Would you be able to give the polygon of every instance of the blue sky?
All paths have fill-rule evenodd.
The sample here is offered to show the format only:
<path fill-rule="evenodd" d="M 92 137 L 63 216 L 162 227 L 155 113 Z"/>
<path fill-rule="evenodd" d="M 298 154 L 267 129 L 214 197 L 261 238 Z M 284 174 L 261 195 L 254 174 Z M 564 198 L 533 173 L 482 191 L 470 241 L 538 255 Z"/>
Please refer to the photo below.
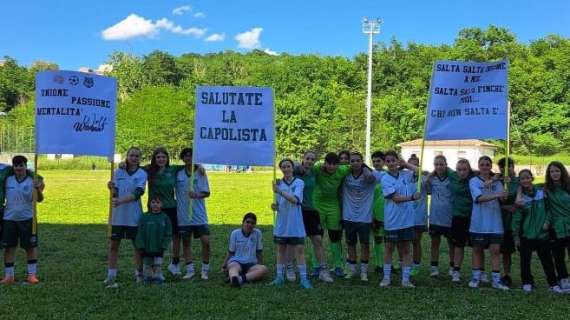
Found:
<path fill-rule="evenodd" d="M 36 60 L 56 62 L 63 69 L 75 70 L 83 66 L 95 68 L 106 61 L 110 53 L 117 50 L 143 55 L 157 49 L 176 55 L 189 52 L 201 53 L 216 52 L 229 49 L 244 52 L 255 48 L 277 53 L 285 52 L 293 54 L 314 53 L 351 57 L 367 49 L 367 39 L 361 32 L 361 21 L 363 16 L 383 18 L 382 33 L 374 39 L 385 43 L 394 37 L 401 41 L 431 44 L 452 43 L 460 29 L 466 27 L 485 27 L 491 24 L 507 27 L 516 34 L 520 41 L 527 42 L 555 33 L 570 38 L 570 0 L 490 0 L 358 1 L 262 0 L 248 1 L 210 0 L 176 1 L 124 0 L 74 1 L 68 0 L 6 1 L 2 3 L 0 13 L 0 56 L 9 55 L 27 66 Z"/>

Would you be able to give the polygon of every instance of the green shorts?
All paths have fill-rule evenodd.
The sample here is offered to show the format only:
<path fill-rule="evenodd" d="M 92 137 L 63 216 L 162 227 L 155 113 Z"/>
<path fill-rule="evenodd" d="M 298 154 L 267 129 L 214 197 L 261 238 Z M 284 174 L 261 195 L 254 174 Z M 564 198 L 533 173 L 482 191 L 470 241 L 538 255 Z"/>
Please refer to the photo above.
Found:
<path fill-rule="evenodd" d="M 138 229 L 138 227 L 134 226 L 123 226 L 113 225 L 111 231 L 111 239 L 114 240 L 119 240 L 124 239 L 135 240 L 137 235 Z"/>
<path fill-rule="evenodd" d="M 32 235 L 32 219 L 27 219 L 29 220 L 20 221 L 4 220 L 3 223 L 4 230 L 2 236 L 2 248 L 14 248 L 18 246 L 18 242 L 21 248 L 25 249 L 29 249 L 37 247 L 38 243 L 38 239 L 37 235 Z"/>
<path fill-rule="evenodd" d="M 486 248 L 490 245 L 495 244 L 499 244 L 500 246 L 503 242 L 503 234 L 487 233 L 470 233 L 470 239 L 469 239 L 472 246 L 473 247 Z"/>
<path fill-rule="evenodd" d="M 305 238 L 303 237 L 286 237 L 274 236 L 274 242 L 275 244 L 292 245 L 304 245 L 305 243 Z"/>
<path fill-rule="evenodd" d="M 180 236 L 181 238 L 185 239 L 190 238 L 193 236 L 194 239 L 198 239 L 202 237 L 203 236 L 209 236 L 210 234 L 209 226 L 207 225 L 192 225 L 188 226 L 179 226 L 177 232 Z"/>
<path fill-rule="evenodd" d="M 388 242 L 396 242 L 413 241 L 415 238 L 415 234 L 414 227 L 408 227 L 408 228 L 393 230 L 385 230 L 385 241 Z"/>
<path fill-rule="evenodd" d="M 338 231 L 342 230 L 341 221 L 341 217 L 340 213 L 327 213 L 319 212 L 321 226 L 325 229 L 327 230 Z"/>
<path fill-rule="evenodd" d="M 343 224 L 345 230 L 346 244 L 352 246 L 356 245 L 358 241 L 362 244 L 368 244 L 370 241 L 370 237 L 371 223 L 364 223 L 358 222 L 344 221 Z"/>

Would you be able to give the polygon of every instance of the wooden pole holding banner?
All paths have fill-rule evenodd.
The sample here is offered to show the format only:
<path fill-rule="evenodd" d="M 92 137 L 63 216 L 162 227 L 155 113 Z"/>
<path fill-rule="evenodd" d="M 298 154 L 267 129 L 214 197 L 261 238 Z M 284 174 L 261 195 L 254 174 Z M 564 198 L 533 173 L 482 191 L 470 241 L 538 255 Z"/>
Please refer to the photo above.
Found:
<path fill-rule="evenodd" d="M 419 193 L 421 193 L 422 179 L 423 164 L 426 135 L 429 109 L 431 101 L 431 97 L 432 93 L 431 92 L 436 64 L 434 61 L 432 68 L 432 72 L 430 80 L 429 89 L 428 99 L 426 107 L 425 117 L 421 148 L 420 155 L 419 169 L 418 176 L 417 189 Z"/>
<path fill-rule="evenodd" d="M 107 235 L 110 237 L 112 233 L 112 219 L 113 203 L 113 199 L 115 194 L 114 192 L 114 188 L 113 188 L 109 190 L 110 197 L 109 198 L 108 221 Z M 114 173 L 115 167 L 114 159 L 111 160 L 110 173 L 110 181 L 113 181 L 114 177 Z"/>
<path fill-rule="evenodd" d="M 37 212 L 38 192 L 36 188 L 36 185 L 39 180 L 38 179 L 38 156 L 37 149 L 34 155 L 34 166 L 33 185 L 32 200 L 33 204 L 32 209 L 32 216 L 33 214 L 32 221 L 32 235 L 35 236 L 37 235 Z"/>
<path fill-rule="evenodd" d="M 504 173 L 505 171 L 504 182 L 504 188 L 507 192 L 508 191 L 509 185 L 509 181 L 508 183 L 506 177 L 509 176 L 509 170 L 508 172 L 509 167 L 510 147 L 510 125 L 511 107 L 511 103 L 509 100 L 507 103 L 507 125 L 506 123 L 507 131 L 507 136 L 505 144 L 506 144 L 505 157 L 505 166 Z"/>

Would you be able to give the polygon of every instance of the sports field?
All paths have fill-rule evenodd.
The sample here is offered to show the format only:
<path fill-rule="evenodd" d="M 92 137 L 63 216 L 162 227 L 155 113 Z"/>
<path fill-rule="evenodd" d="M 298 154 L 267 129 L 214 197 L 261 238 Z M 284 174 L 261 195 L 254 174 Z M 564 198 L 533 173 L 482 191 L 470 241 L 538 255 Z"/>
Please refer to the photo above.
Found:
<path fill-rule="evenodd" d="M 45 202 L 39 205 L 39 276 L 42 282 L 36 286 L 17 285 L 0 288 L 0 319 L 92 319 L 156 319 L 160 318 L 183 319 L 187 318 L 202 319 L 290 319 L 303 317 L 307 319 L 518 319 L 569 319 L 570 296 L 553 296 L 547 292 L 544 276 L 536 258 L 533 271 L 538 288 L 534 294 L 527 295 L 518 289 L 502 293 L 486 287 L 478 290 L 469 289 L 465 283 L 458 287 L 452 284 L 446 275 L 434 280 L 428 276 L 429 253 L 425 249 L 421 274 L 415 279 L 418 287 L 414 289 L 401 289 L 394 277 L 394 288 L 380 289 L 376 275 L 370 275 L 370 283 L 362 283 L 358 280 L 338 280 L 331 285 L 314 282 L 314 290 L 302 290 L 294 283 L 280 290 L 266 286 L 269 281 L 236 289 L 231 288 L 223 282 L 223 275 L 218 272 L 226 251 L 229 232 L 241 222 L 241 218 L 247 210 L 258 214 L 260 227 L 264 233 L 265 257 L 273 273 L 274 254 L 271 239 L 272 212 L 268 209 L 272 198 L 270 184 L 272 173 L 209 173 L 212 195 L 208 202 L 212 236 L 212 273 L 208 282 L 197 280 L 186 282 L 168 277 L 165 285 L 136 286 L 133 279 L 132 251 L 129 243 L 123 243 L 119 264 L 120 289 L 105 289 L 102 282 L 106 274 L 106 219 L 108 212 L 108 193 L 105 187 L 110 174 L 105 171 L 92 171 L 50 170 L 41 172 L 46 181 Z M 25 269 L 23 253 L 19 252 L 16 268 L 17 279 L 22 279 Z M 520 286 L 518 260 L 515 255 L 513 278 L 515 289 Z M 467 276 L 470 260 L 468 256 L 462 272 Z M 442 275 L 446 265 L 446 259 L 441 258 Z M 424 248 L 429 244 L 424 236 Z"/>

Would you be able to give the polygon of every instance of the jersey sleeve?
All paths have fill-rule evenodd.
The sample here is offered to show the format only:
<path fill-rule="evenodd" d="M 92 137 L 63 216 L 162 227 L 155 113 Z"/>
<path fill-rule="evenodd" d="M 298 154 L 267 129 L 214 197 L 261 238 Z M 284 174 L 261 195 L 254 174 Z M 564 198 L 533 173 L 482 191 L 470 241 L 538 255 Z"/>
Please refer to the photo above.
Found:
<path fill-rule="evenodd" d="M 258 238 L 257 236 L 256 252 L 262 251 L 263 249 L 262 232 L 259 230 L 257 230 Z"/>
<path fill-rule="evenodd" d="M 483 195 L 480 187 L 480 183 L 478 179 L 479 178 L 474 177 L 469 180 L 469 187 L 473 201 L 476 202 L 479 197 Z"/>
<path fill-rule="evenodd" d="M 228 251 L 232 253 L 235 253 L 236 249 L 236 233 L 237 232 L 233 231 L 230 236 L 229 243 L 229 247 Z"/>
<path fill-rule="evenodd" d="M 210 193 L 208 178 L 206 174 L 202 175 L 198 174 L 199 176 L 199 178 L 197 180 L 197 190 L 195 190 L 195 191 L 203 193 Z"/>
<path fill-rule="evenodd" d="M 294 196 L 297 200 L 297 205 L 301 205 L 302 203 L 304 186 L 304 182 L 300 179 L 296 179 L 296 185 L 293 191 L 293 194 Z"/>
<path fill-rule="evenodd" d="M 389 198 L 393 196 L 396 192 L 396 188 L 395 183 L 396 185 L 396 180 L 392 178 L 388 175 L 384 175 L 381 182 L 383 196 L 386 198 Z"/>

